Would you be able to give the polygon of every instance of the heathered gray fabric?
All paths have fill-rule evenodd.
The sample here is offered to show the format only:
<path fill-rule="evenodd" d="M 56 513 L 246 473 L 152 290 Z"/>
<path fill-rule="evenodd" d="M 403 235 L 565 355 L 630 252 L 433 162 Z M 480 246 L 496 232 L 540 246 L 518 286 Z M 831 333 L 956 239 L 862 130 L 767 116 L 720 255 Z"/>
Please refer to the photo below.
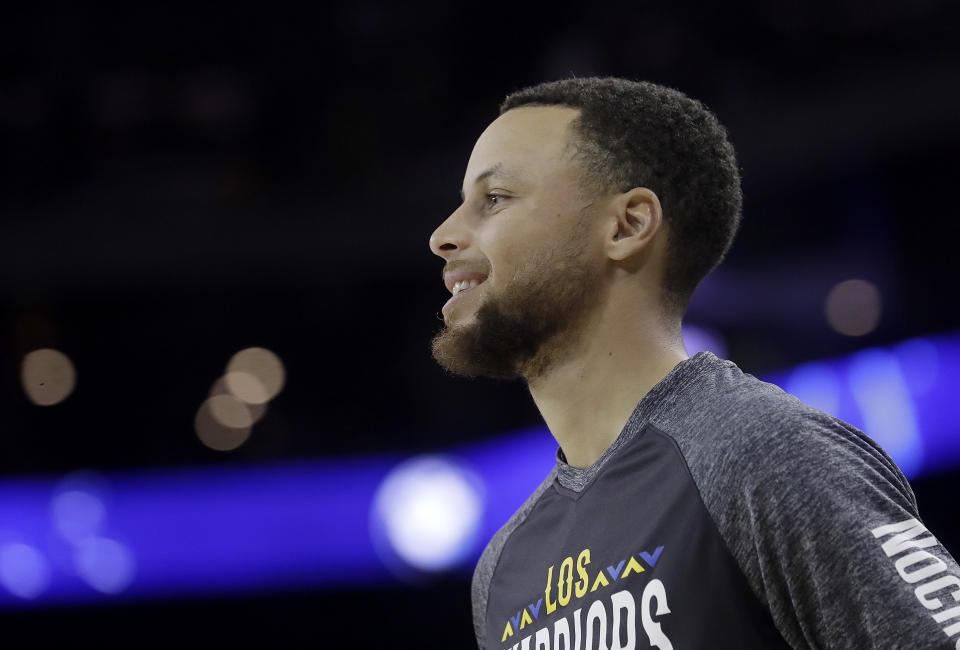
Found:
<path fill-rule="evenodd" d="M 565 488 L 581 492 L 602 470 L 607 461 L 651 424 L 674 439 L 689 468 L 708 513 L 757 597 L 769 610 L 780 633 L 793 648 L 960 648 L 960 610 L 945 609 L 955 605 L 949 597 L 950 580 L 960 576 L 960 566 L 917 521 L 900 548 L 880 545 L 888 539 L 870 531 L 919 518 L 915 498 L 902 472 L 874 442 L 854 427 L 800 402 L 780 389 L 744 373 L 734 364 L 704 351 L 680 364 L 641 399 L 616 441 L 589 469 L 571 468 L 558 450 L 557 467 L 494 537 L 480 559 L 473 578 L 474 624 L 480 648 L 484 648 L 484 623 L 488 598 L 487 590 L 506 540 L 528 517 L 542 495 L 556 480 Z M 913 573 L 905 551 L 921 548 L 926 561 L 935 561 L 940 581 L 947 581 L 936 592 L 928 590 L 925 603 L 916 589 L 926 584 Z M 929 593 L 937 593 L 942 609 L 932 608 Z M 952 598 L 960 601 L 960 589 Z"/>

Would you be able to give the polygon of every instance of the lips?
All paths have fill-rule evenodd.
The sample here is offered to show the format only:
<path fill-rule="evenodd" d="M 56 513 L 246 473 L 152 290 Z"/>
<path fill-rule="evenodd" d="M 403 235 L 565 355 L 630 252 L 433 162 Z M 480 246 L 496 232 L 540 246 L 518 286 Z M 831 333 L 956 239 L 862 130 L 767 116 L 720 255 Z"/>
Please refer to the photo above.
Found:
<path fill-rule="evenodd" d="M 443 277 L 445 286 L 452 294 L 456 285 L 461 284 L 461 290 L 463 287 L 462 283 L 475 283 L 478 285 L 486 280 L 488 276 L 485 273 L 464 269 L 445 273 Z"/>
<path fill-rule="evenodd" d="M 480 285 L 483 281 L 472 279 L 470 280 L 462 280 L 455 283 L 451 290 L 453 296 L 456 296 L 463 292 L 468 291 Z"/>
<path fill-rule="evenodd" d="M 452 284 L 451 289 L 453 294 L 444 305 L 441 311 L 446 317 L 451 306 L 458 301 L 463 300 L 466 295 L 472 293 L 483 283 L 483 279 L 478 279 L 460 280 Z"/>

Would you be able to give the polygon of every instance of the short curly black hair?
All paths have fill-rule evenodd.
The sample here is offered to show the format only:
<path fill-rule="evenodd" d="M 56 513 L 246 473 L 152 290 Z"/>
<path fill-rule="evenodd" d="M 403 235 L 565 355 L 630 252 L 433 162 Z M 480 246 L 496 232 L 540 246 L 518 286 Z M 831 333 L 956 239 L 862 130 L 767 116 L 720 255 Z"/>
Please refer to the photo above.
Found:
<path fill-rule="evenodd" d="M 741 218 L 742 194 L 735 154 L 724 127 L 703 104 L 674 89 L 648 82 L 596 77 L 565 79 L 531 86 L 508 95 L 500 105 L 500 113 L 523 106 L 558 105 L 580 109 L 580 114 L 571 124 L 578 141 L 572 143 L 585 173 L 582 189 L 589 194 L 628 190 L 634 187 L 645 187 L 656 193 L 661 202 L 668 235 L 668 256 L 664 272 L 664 299 L 671 312 L 683 313 L 692 293 L 701 280 L 721 262 L 733 241 Z"/>

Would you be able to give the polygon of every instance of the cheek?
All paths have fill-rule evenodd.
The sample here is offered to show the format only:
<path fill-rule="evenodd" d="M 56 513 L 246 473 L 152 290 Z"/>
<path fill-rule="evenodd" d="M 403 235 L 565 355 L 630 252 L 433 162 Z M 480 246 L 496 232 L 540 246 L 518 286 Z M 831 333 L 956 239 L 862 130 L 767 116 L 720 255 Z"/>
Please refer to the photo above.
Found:
<path fill-rule="evenodd" d="M 534 235 L 516 222 L 505 219 L 497 223 L 490 223 L 488 228 L 480 240 L 481 251 L 491 266 L 491 279 L 497 280 L 497 284 L 512 276 L 523 262 L 526 254 L 528 255 L 530 247 L 528 243 Z"/>
<path fill-rule="evenodd" d="M 530 272 L 539 266 L 560 261 L 552 259 L 558 255 L 566 256 L 569 251 L 559 251 L 558 247 L 569 244 L 569 229 L 573 227 L 570 214 L 560 200 L 537 202 L 535 207 L 521 211 L 515 210 L 491 216 L 479 241 L 481 251 L 491 265 L 491 278 L 494 286 L 501 286 L 517 276 Z"/>

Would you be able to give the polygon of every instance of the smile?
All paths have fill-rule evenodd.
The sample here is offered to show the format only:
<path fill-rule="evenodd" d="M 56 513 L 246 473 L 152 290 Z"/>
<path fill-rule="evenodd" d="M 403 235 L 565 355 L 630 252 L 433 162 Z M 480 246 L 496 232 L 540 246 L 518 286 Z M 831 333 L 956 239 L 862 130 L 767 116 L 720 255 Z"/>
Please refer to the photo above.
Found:
<path fill-rule="evenodd" d="M 452 289 L 452 295 L 456 296 L 460 293 L 476 287 L 483 281 L 473 279 L 469 280 L 460 281 L 455 283 Z"/>
<path fill-rule="evenodd" d="M 457 282 L 452 286 L 451 291 L 452 295 L 444 305 L 441 311 L 446 317 L 452 305 L 460 300 L 464 300 L 464 296 L 472 292 L 480 285 L 484 282 L 484 280 L 472 279 Z"/>

